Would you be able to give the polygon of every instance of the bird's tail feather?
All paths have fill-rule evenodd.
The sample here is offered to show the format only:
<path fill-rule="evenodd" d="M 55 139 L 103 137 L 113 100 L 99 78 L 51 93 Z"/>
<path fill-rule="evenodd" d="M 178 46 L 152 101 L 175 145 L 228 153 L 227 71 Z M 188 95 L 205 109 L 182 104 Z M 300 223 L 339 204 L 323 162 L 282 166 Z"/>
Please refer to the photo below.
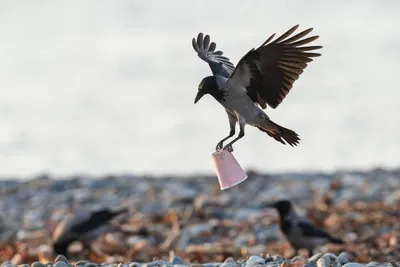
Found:
<path fill-rule="evenodd" d="M 265 124 L 261 127 L 256 127 L 259 129 L 264 132 L 265 132 L 270 136 L 279 142 L 283 144 L 287 143 L 293 147 L 298 145 L 300 140 L 298 134 L 291 130 L 283 127 L 277 124 L 270 120 L 266 120 Z"/>

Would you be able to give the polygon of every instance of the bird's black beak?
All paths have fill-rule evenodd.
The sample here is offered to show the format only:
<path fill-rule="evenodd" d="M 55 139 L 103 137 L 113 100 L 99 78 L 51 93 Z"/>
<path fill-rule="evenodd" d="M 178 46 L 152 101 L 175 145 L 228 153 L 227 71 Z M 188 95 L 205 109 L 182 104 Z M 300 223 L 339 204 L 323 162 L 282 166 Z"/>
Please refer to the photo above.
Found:
<path fill-rule="evenodd" d="M 195 98 L 194 103 L 195 105 L 205 94 L 205 93 L 199 90 L 198 91 L 198 92 Z"/>

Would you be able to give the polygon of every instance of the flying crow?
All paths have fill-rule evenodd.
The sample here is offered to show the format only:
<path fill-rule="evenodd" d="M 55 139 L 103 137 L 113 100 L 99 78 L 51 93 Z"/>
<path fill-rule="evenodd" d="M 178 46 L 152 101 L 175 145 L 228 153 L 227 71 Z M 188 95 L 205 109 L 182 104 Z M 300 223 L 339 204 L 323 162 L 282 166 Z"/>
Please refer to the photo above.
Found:
<path fill-rule="evenodd" d="M 316 40 L 319 36 L 303 38 L 313 30 L 311 28 L 292 36 L 299 25 L 296 25 L 278 38 L 272 41 L 275 34 L 271 35 L 260 47 L 251 49 L 247 54 L 242 57 L 236 67 L 224 56 L 222 51 L 216 51 L 216 42 L 210 42 L 210 36 L 199 33 L 197 39 L 193 38 L 192 43 L 194 49 L 200 58 L 209 64 L 213 75 L 206 77 L 200 82 L 194 103 L 198 102 L 205 94 L 211 94 L 225 109 L 228 116 L 230 127 L 229 135 L 217 143 L 216 150 L 225 149 L 232 151 L 232 144 L 243 137 L 245 133 L 244 129 L 246 124 L 252 125 L 283 144 L 287 143 L 292 146 L 296 146 L 300 139 L 296 133 L 273 122 L 262 109 L 266 109 L 267 105 L 275 109 L 287 95 L 292 87 L 294 82 L 304 70 L 312 59 L 322 54 L 309 52 L 323 47 L 321 46 L 302 46 Z M 224 147 L 223 142 L 235 135 L 235 126 L 238 121 L 240 128 L 239 135 Z"/>
<path fill-rule="evenodd" d="M 333 237 L 326 231 L 318 227 L 314 224 L 306 219 L 298 215 L 295 211 L 292 204 L 289 200 L 280 200 L 270 205 L 270 207 L 275 208 L 279 212 L 280 220 L 280 228 L 287 240 L 295 250 L 300 250 L 298 249 L 304 248 L 308 250 L 311 256 L 313 252 L 313 249 L 326 243 L 343 244 L 343 242 L 341 239 Z"/>
<path fill-rule="evenodd" d="M 61 254 L 66 256 L 68 247 L 72 242 L 77 241 L 81 241 L 85 244 L 97 238 L 101 233 L 105 232 L 106 224 L 115 217 L 119 215 L 128 211 L 129 210 L 125 208 L 117 211 L 113 211 L 108 209 L 103 209 L 96 211 L 91 212 L 85 211 L 81 211 L 73 215 L 68 217 L 64 220 L 59 223 L 56 228 L 53 234 L 53 249 L 57 254 Z"/>

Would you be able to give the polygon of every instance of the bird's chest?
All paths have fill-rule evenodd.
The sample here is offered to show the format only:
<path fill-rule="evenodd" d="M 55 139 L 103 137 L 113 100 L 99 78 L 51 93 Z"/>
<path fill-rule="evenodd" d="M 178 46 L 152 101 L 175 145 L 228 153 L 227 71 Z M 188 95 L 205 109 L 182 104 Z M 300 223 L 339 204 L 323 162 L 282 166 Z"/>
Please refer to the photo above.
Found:
<path fill-rule="evenodd" d="M 227 94 L 224 101 L 220 103 L 227 109 L 242 116 L 246 121 L 250 123 L 257 117 L 258 117 L 258 113 L 256 105 L 251 100 L 246 98 L 246 97 L 241 95 Z"/>

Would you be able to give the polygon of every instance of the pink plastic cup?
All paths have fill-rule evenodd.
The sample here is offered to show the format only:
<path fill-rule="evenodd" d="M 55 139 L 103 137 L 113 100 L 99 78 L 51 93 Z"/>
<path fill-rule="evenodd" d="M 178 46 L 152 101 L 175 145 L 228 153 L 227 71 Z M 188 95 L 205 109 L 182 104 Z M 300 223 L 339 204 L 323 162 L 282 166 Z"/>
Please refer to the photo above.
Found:
<path fill-rule="evenodd" d="M 212 159 L 217 175 L 221 190 L 224 190 L 232 187 L 246 180 L 248 176 L 241 167 L 235 158 L 232 153 L 226 150 L 220 150 L 212 153 Z"/>

